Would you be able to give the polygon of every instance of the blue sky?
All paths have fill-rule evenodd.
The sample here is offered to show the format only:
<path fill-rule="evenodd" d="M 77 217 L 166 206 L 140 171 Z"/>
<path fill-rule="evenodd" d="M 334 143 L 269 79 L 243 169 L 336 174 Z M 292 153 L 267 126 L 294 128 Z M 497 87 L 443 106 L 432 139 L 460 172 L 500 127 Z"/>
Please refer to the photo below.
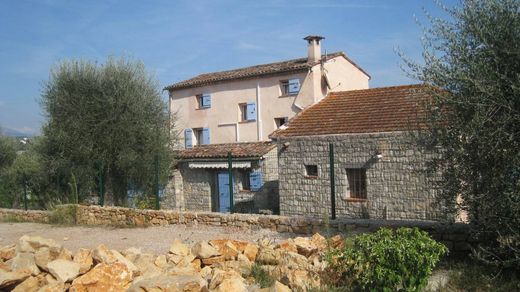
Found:
<path fill-rule="evenodd" d="M 394 49 L 400 48 L 412 59 L 421 60 L 421 30 L 414 18 L 424 19 L 423 8 L 436 14 L 439 10 L 432 0 L 348 0 L 341 1 L 323 0 L 249 0 L 122 1 L 2 0 L 0 4 L 0 126 L 32 134 L 38 133 L 45 118 L 40 109 L 38 101 L 43 83 L 48 79 L 50 68 L 62 59 L 81 58 L 103 62 L 107 56 L 124 56 L 142 60 L 163 86 L 204 73 L 306 56 L 306 43 L 302 39 L 305 35 L 316 34 L 326 36 L 321 48 L 329 52 L 343 51 L 372 76 L 370 87 L 405 84 L 417 82 L 406 77 L 400 66 L 401 62 Z M 445 0 L 445 4 L 452 5 L 456 0 Z"/>

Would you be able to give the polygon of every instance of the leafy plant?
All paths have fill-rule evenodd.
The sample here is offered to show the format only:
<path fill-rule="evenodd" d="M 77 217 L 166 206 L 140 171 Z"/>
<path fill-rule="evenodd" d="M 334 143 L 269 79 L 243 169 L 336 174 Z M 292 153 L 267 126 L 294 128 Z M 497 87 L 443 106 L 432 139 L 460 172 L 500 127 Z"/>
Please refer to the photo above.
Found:
<path fill-rule="evenodd" d="M 442 256 L 447 253 L 447 248 L 429 237 L 427 233 L 416 228 L 400 228 L 396 230 L 382 228 L 375 233 L 358 235 L 351 244 L 346 243 L 343 249 L 333 250 L 328 254 L 327 259 L 329 264 L 328 271 L 337 275 L 336 279 L 330 278 L 336 286 L 350 286 L 364 290 L 377 291 L 419 291 L 425 287 L 432 270 Z"/>
<path fill-rule="evenodd" d="M 254 264 L 251 269 L 251 275 L 255 280 L 256 283 L 260 285 L 261 288 L 271 287 L 275 281 L 273 277 L 259 265 L 258 264 Z"/>

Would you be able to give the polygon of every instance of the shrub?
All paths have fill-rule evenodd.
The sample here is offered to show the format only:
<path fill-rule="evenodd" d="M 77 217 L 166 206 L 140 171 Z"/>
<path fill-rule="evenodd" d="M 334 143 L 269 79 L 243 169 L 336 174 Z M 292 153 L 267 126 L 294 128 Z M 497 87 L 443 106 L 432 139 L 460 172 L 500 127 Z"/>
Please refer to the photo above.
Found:
<path fill-rule="evenodd" d="M 49 216 L 49 223 L 51 224 L 64 225 L 75 225 L 76 223 L 76 219 L 77 205 L 68 204 L 66 205 L 61 205 L 55 206 L 50 215 Z"/>
<path fill-rule="evenodd" d="M 427 233 L 416 228 L 401 228 L 394 230 L 382 228 L 376 232 L 358 236 L 350 243 L 346 243 L 344 248 L 337 250 L 332 250 L 327 257 L 329 264 L 328 270 L 330 278 L 335 280 L 335 286 L 348 286 L 364 290 L 391 291 L 415 291 L 423 289 L 426 285 L 433 268 L 442 256 L 447 253 L 447 248 L 429 237 Z M 337 275 L 337 277 L 330 276 L 333 274 Z"/>
<path fill-rule="evenodd" d="M 251 275 L 255 280 L 256 283 L 260 285 L 261 288 L 264 288 L 272 286 L 275 281 L 275 280 L 268 272 L 263 269 L 260 265 L 254 264 L 251 269 Z"/>

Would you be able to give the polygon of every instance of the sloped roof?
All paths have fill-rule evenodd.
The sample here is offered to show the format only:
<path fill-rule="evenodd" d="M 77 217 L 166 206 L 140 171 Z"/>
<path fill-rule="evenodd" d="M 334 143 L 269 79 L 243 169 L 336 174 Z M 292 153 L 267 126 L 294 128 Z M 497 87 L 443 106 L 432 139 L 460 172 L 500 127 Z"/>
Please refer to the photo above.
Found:
<path fill-rule="evenodd" d="M 164 90 L 171 90 L 184 88 L 195 87 L 226 81 L 244 79 L 267 75 L 283 73 L 298 72 L 307 70 L 317 63 L 309 63 L 307 57 L 283 61 L 230 70 L 217 72 L 201 74 L 193 78 L 178 82 L 165 87 Z M 365 71 L 351 60 L 342 52 L 336 52 L 331 54 L 327 54 L 327 59 L 331 59 L 340 56 L 342 56 L 365 74 L 370 77 Z"/>
<path fill-rule="evenodd" d="M 319 102 L 303 111 L 289 121 L 286 128 L 273 132 L 270 137 L 311 136 L 315 135 L 382 132 L 402 131 L 409 130 L 411 126 L 417 128 L 423 126 L 417 124 L 418 118 L 425 114 L 421 104 L 428 96 L 425 85 L 413 85 L 386 87 L 359 90 L 332 92 Z"/>
<path fill-rule="evenodd" d="M 277 146 L 269 141 L 266 142 L 259 142 L 237 143 L 218 144 L 200 145 L 194 146 L 193 148 L 181 150 L 176 153 L 176 157 L 179 159 L 198 159 L 207 158 L 211 159 L 218 158 L 227 158 L 229 150 L 231 151 L 233 158 L 255 158 L 260 157 L 266 154 L 271 150 Z"/>

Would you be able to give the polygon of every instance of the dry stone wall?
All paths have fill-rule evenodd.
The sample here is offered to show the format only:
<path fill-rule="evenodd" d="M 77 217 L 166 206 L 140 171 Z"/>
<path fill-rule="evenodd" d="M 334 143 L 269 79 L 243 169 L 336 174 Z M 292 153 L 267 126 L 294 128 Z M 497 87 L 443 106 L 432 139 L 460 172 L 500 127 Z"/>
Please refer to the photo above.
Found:
<path fill-rule="evenodd" d="M 283 233 L 310 234 L 317 232 L 324 234 L 334 234 L 338 233 L 353 234 L 375 231 L 382 227 L 396 228 L 401 227 L 417 227 L 428 232 L 433 238 L 444 243 L 454 252 L 468 252 L 470 243 L 477 242 L 469 236 L 469 225 L 462 223 L 444 223 L 432 221 L 422 221 L 358 219 L 348 219 L 324 220 L 319 218 L 298 216 L 291 217 L 287 216 L 243 214 L 234 214 L 207 212 L 183 212 L 164 210 L 145 210 L 115 207 L 86 206 L 82 205 L 62 205 L 57 208 L 64 208 L 75 209 L 75 223 L 81 225 L 150 226 L 163 226 L 171 224 L 184 224 L 194 226 L 200 224 L 204 225 L 245 228 L 254 230 L 265 228 Z M 16 214 L 18 221 L 48 222 L 52 211 L 27 211 L 0 209 L 0 219 L 7 219 L 9 215 Z"/>
<path fill-rule="evenodd" d="M 6 209 L 0 208 L 0 221 L 19 222 L 17 221 L 24 222 L 28 222 L 49 223 L 49 218 L 50 212 L 46 211 L 38 210 L 27 210 L 29 211 L 14 209 Z"/>

